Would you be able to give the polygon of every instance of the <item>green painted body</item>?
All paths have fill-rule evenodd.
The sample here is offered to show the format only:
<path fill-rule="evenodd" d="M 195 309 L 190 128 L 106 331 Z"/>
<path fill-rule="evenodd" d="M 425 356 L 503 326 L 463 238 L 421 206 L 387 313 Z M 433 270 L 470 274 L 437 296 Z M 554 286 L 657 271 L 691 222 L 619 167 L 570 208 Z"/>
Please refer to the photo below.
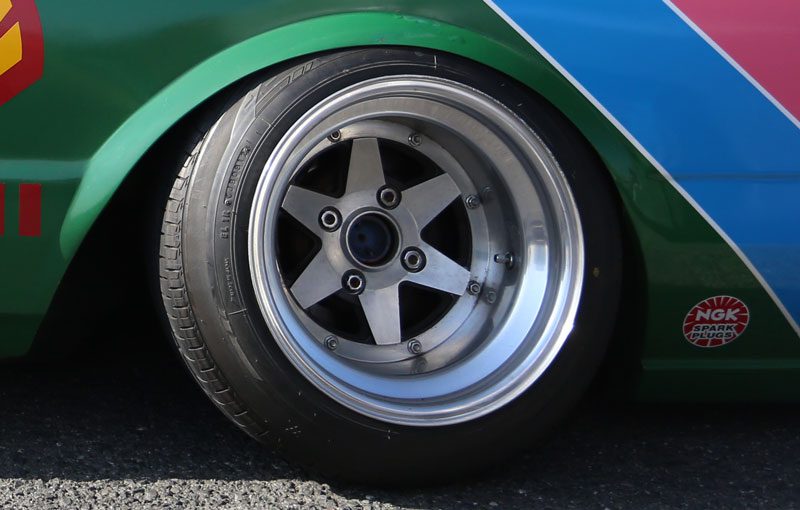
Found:
<path fill-rule="evenodd" d="M 226 86 L 251 73 L 289 59 L 338 48 L 374 45 L 405 45 L 451 52 L 498 69 L 546 97 L 579 128 L 604 160 L 618 188 L 625 215 L 633 285 L 620 315 L 627 337 L 620 340 L 621 352 L 636 355 L 643 369 L 638 385 L 640 396 L 653 399 L 794 399 L 800 397 L 800 341 L 772 300 L 730 247 L 599 111 L 481 1 L 359 0 L 286 2 L 275 0 L 245 0 L 174 2 L 143 0 L 135 2 L 38 0 L 46 50 L 44 72 L 39 81 L 0 108 L 0 182 L 6 184 L 6 232 L 0 241 L 0 357 L 25 355 L 67 267 L 91 226 L 137 161 L 174 124 L 190 110 Z M 719 294 L 735 295 L 749 305 L 752 321 L 742 336 L 723 348 L 700 349 L 685 341 L 681 328 L 686 312 L 702 299 Z M 42 237 L 18 237 L 16 184 L 24 182 L 43 183 Z"/>

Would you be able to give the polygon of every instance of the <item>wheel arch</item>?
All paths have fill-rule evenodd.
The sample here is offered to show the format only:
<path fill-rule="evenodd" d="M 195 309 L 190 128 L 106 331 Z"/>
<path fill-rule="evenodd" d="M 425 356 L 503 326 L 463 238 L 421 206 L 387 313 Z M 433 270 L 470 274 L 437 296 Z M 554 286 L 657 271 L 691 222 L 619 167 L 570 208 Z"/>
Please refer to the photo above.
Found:
<path fill-rule="evenodd" d="M 518 62 L 523 57 L 510 50 L 502 43 L 477 32 L 432 20 L 381 12 L 363 12 L 324 16 L 302 21 L 271 30 L 240 42 L 217 53 L 204 60 L 159 91 L 124 121 L 93 155 L 87 163 L 79 186 L 68 210 L 60 234 L 60 248 L 67 259 L 74 254 L 91 226 L 124 180 L 142 158 L 172 127 L 183 119 L 194 109 L 199 107 L 227 88 L 250 75 L 291 60 L 327 51 L 370 45 L 390 45 L 411 46 L 451 52 L 489 64 L 493 58 L 511 59 Z M 376 39 L 374 26 L 385 27 L 384 34 Z M 308 38 L 310 33 L 324 35 Z"/>

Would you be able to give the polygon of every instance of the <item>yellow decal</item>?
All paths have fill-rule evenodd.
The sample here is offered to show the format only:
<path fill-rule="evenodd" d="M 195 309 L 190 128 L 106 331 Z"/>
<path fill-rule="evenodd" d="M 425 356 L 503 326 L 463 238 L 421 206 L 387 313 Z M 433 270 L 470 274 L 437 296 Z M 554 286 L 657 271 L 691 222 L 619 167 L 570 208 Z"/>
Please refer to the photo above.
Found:
<path fill-rule="evenodd" d="M 0 38 L 0 76 L 22 60 L 22 42 L 21 31 L 19 22 L 17 22 L 5 33 Z M 0 0 L 0 22 L 6 16 L 12 7 L 11 0 Z"/>
<path fill-rule="evenodd" d="M 12 6 L 11 0 L 0 0 L 0 21 L 3 21 L 2 20 L 10 10 Z"/>
<path fill-rule="evenodd" d="M 19 22 L 14 25 L 4 34 L 0 38 L 0 76 L 16 64 L 22 60 L 22 42 L 20 26 Z"/>

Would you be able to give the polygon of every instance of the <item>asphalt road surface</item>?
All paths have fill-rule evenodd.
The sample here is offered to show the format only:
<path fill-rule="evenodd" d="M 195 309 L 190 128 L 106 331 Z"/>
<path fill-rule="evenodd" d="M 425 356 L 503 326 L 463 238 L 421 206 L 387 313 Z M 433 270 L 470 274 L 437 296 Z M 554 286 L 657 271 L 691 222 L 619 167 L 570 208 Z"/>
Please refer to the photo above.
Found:
<path fill-rule="evenodd" d="M 348 508 L 353 509 L 448 508 L 589 508 L 800 508 L 800 414 L 797 406 L 650 406 L 613 404 L 594 398 L 584 404 L 540 449 L 484 479 L 451 486 L 422 490 L 388 491 L 328 482 L 309 475 L 271 454 L 230 425 L 188 378 L 170 352 L 152 339 L 132 338 L 121 343 L 141 342 L 143 348 L 124 355 L 118 339 L 102 339 L 76 355 L 58 357 L 57 362 L 15 363 L 0 365 L 0 508 L 194 508 Z"/>

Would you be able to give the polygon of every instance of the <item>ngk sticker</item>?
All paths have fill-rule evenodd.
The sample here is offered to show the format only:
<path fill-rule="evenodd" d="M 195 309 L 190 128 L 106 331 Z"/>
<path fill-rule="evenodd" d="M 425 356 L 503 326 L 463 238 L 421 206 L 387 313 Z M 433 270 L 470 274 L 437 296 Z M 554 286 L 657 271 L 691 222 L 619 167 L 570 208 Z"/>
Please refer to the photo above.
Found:
<path fill-rule="evenodd" d="M 699 347 L 718 347 L 730 343 L 744 332 L 749 322 L 750 317 L 748 308 L 741 300 L 730 296 L 715 296 L 707 299 L 694 306 L 686 316 L 683 325 L 684 336 L 692 344 Z"/>

